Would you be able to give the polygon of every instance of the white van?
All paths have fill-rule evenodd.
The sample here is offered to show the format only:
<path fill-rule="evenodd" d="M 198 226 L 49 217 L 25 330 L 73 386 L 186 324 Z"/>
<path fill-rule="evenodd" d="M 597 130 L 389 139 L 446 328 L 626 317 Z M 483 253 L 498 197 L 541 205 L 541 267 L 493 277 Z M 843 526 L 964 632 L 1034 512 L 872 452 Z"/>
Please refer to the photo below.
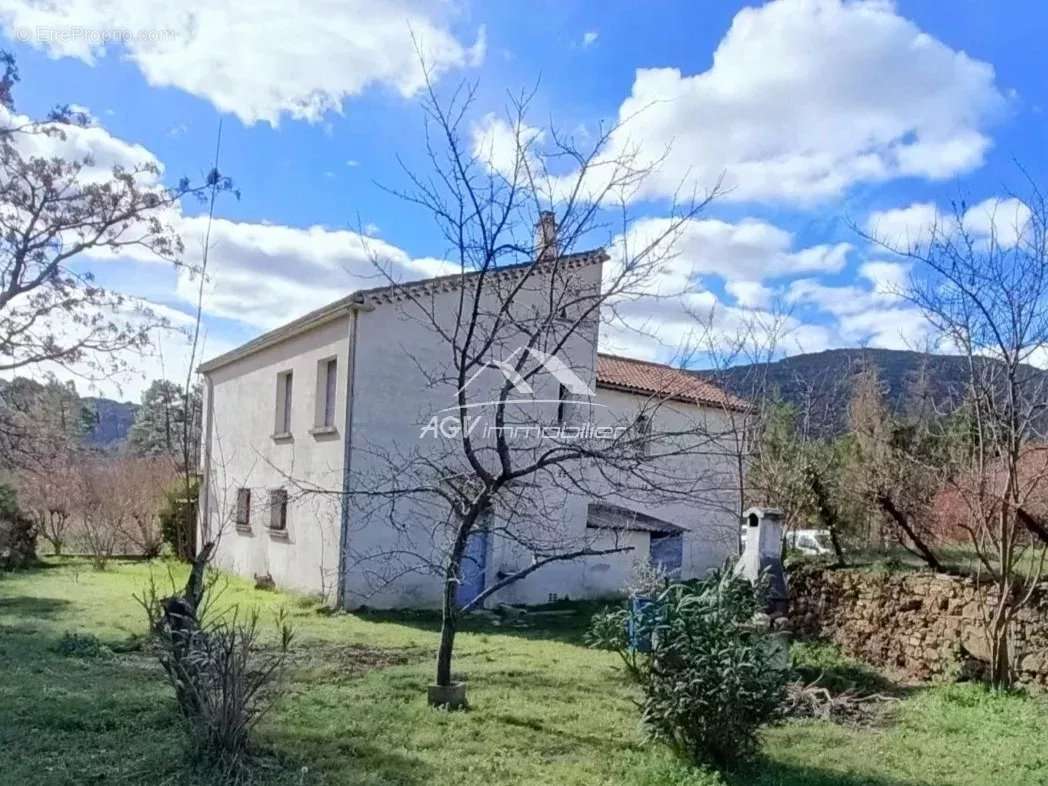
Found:
<path fill-rule="evenodd" d="M 833 553 L 829 531 L 823 530 L 803 529 L 789 532 L 786 536 L 786 546 L 788 550 L 795 550 L 806 555 L 819 556 Z"/>

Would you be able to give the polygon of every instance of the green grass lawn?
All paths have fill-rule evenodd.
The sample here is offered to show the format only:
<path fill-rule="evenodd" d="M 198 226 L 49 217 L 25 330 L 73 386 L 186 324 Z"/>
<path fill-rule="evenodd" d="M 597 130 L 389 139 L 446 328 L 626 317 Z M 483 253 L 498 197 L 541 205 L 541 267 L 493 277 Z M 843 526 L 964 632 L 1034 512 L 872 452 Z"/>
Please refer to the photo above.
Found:
<path fill-rule="evenodd" d="M 495 786 L 501 784 L 641 784 L 645 786 L 925 786 L 1048 785 L 1048 703 L 1020 696 L 995 697 L 971 685 L 919 690 L 900 703 L 891 720 L 874 729 L 853 729 L 822 722 L 791 722 L 766 733 L 763 758 L 747 771 L 723 776 L 694 771 L 647 742 L 638 723 L 634 690 L 620 678 L 614 655 L 586 649 L 579 640 L 588 608 L 568 617 L 553 617 L 545 627 L 506 629 L 480 623 L 460 637 L 455 670 L 468 680 L 472 710 L 458 714 L 430 710 L 423 693 L 431 678 L 436 622 L 432 615 L 323 615 L 310 600 L 285 594 L 259 592 L 232 578 L 224 600 L 261 608 L 264 616 L 285 605 L 295 626 L 294 658 L 285 694 L 259 729 L 260 761 L 252 776 L 260 784 L 331 784 Z M 106 573 L 93 572 L 82 560 L 50 560 L 39 570 L 0 576 L 0 784 L 203 784 L 207 780 L 188 771 L 171 692 L 158 666 L 135 647 L 144 632 L 144 615 L 132 597 L 153 575 L 167 582 L 167 564 L 117 563 Z M 114 652 L 94 654 L 89 647 L 61 646 L 66 633 L 94 634 Z"/>

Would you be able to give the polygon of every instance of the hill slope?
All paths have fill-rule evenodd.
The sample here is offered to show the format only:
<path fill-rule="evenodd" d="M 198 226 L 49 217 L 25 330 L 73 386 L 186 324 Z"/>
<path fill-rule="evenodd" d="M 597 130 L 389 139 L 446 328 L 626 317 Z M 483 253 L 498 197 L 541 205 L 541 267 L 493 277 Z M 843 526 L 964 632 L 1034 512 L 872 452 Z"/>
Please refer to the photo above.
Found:
<path fill-rule="evenodd" d="M 876 367 L 883 385 L 887 404 L 895 412 L 901 412 L 920 398 L 927 397 L 939 407 L 948 408 L 963 396 L 968 373 L 964 357 L 884 349 L 855 348 L 829 350 L 790 357 L 768 364 L 736 366 L 718 374 L 716 380 L 733 392 L 751 398 L 763 382 L 782 399 L 809 413 L 820 432 L 839 433 L 846 428 L 848 405 L 854 376 L 866 363 Z"/>
<path fill-rule="evenodd" d="M 84 438 L 85 442 L 94 447 L 107 448 L 122 445 L 126 439 L 140 405 L 134 403 L 117 401 L 105 398 L 87 397 L 81 399 L 81 403 L 93 413 L 94 426 Z"/>

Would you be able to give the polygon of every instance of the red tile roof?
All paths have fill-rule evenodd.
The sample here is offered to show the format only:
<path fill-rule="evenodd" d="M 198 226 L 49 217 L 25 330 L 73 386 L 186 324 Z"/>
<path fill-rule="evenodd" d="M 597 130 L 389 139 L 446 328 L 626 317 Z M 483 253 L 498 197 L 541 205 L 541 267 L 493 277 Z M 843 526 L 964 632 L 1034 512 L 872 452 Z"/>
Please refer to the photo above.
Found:
<path fill-rule="evenodd" d="M 660 397 L 697 404 L 740 410 L 749 409 L 748 403 L 695 374 L 665 365 L 607 354 L 597 354 L 597 382 L 598 386 L 649 396 Z"/>

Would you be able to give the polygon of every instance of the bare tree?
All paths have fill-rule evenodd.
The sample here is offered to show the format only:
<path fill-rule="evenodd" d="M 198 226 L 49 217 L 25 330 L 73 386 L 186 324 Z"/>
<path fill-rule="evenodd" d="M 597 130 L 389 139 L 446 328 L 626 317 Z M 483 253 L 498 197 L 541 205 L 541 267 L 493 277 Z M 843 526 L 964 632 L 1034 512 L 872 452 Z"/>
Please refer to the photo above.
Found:
<path fill-rule="evenodd" d="M 776 404 L 775 391 L 770 389 L 768 375 L 769 365 L 781 356 L 784 339 L 789 335 L 790 321 L 787 311 L 775 306 L 769 309 L 737 308 L 728 313 L 719 313 L 715 307 L 704 313 L 690 309 L 698 329 L 698 338 L 693 342 L 691 362 L 700 362 L 704 369 L 699 375 L 713 382 L 722 390 L 740 392 L 745 398 L 745 405 L 741 406 L 736 396 L 719 397 L 713 401 L 723 420 L 717 436 L 730 454 L 733 467 L 734 498 L 731 510 L 740 520 L 743 512 L 751 504 L 772 502 L 769 488 L 753 488 L 749 480 L 754 461 L 760 452 L 762 434 Z M 770 480 L 770 467 L 766 467 L 765 480 Z"/>
<path fill-rule="evenodd" d="M 77 473 L 74 466 L 71 452 L 64 460 L 51 463 L 44 471 L 24 471 L 18 474 L 18 489 L 20 502 L 34 520 L 37 533 L 49 543 L 55 555 L 61 555 L 62 550 L 69 538 L 72 518 L 77 514 Z"/>
<path fill-rule="evenodd" d="M 123 501 L 111 492 L 119 481 L 119 475 L 112 463 L 96 457 L 89 460 L 83 460 L 78 465 L 76 494 L 79 502 L 78 508 L 81 514 L 81 534 L 84 546 L 96 570 L 105 570 L 109 562 L 117 552 L 122 542 L 126 513 Z"/>
<path fill-rule="evenodd" d="M 1045 544 L 1024 520 L 1025 507 L 1044 481 L 1048 466 L 1041 451 L 1030 450 L 1044 439 L 1045 411 L 1048 406 L 1048 376 L 1034 365 L 1043 364 L 1048 348 L 1048 206 L 1037 186 L 1030 181 L 1028 196 L 998 201 L 992 209 L 955 204 L 951 213 L 928 229 L 923 240 L 905 246 L 882 238 L 871 238 L 914 263 L 914 277 L 905 295 L 920 308 L 933 327 L 940 346 L 967 358 L 967 395 L 962 412 L 965 422 L 957 438 L 943 479 L 964 502 L 968 512 L 964 526 L 992 590 L 983 622 L 990 658 L 990 681 L 997 687 L 1014 683 L 1016 659 L 1022 655 L 1011 635 L 1014 616 L 1029 603 L 1044 565 Z"/>
<path fill-rule="evenodd" d="M 144 305 L 100 284 L 85 265 L 86 255 L 141 249 L 173 264 L 182 265 L 183 243 L 171 223 L 183 198 L 200 198 L 215 188 L 226 190 L 231 184 L 213 172 L 205 183 L 195 185 L 185 178 L 172 188 L 161 186 L 159 165 L 150 160 L 129 168 L 117 165 L 107 172 L 90 157 L 68 158 L 47 151 L 56 150 L 91 121 L 85 114 L 60 106 L 40 121 L 16 113 L 12 92 L 19 79 L 13 56 L 0 50 L 0 365 L 0 371 L 17 372 L 41 367 L 60 368 L 88 379 L 105 378 L 127 367 L 125 350 L 139 350 L 147 346 L 151 330 L 167 323 Z M 0 416 L 0 432 L 7 430 Z"/>
<path fill-rule="evenodd" d="M 146 338 L 145 328 L 133 319 L 120 319 L 130 306 L 124 298 L 97 284 L 91 275 L 73 267 L 87 251 L 140 247 L 172 262 L 180 261 L 182 242 L 165 220 L 167 211 L 185 196 L 201 193 L 185 180 L 172 190 L 152 185 L 159 172 L 155 164 L 147 162 L 131 170 L 116 167 L 108 176 L 97 177 L 92 159 L 69 160 L 33 155 L 35 141 L 64 139 L 76 126 L 86 125 L 89 119 L 64 107 L 54 110 L 45 120 L 37 121 L 15 114 L 11 91 L 19 77 L 12 56 L 1 52 L 0 98 L 4 121 L 0 131 L 0 233 L 4 239 L 0 256 L 0 342 L 4 358 L 0 370 L 11 371 L 47 361 L 68 367 L 81 363 L 119 362 L 119 350 L 142 346 Z M 66 337 L 57 332 L 62 324 L 79 328 Z"/>
<path fill-rule="evenodd" d="M 111 477 L 113 484 L 109 490 L 112 497 L 111 505 L 118 507 L 122 512 L 120 523 L 121 532 L 128 543 L 139 553 L 148 558 L 154 558 L 160 554 L 164 542 L 158 519 L 158 513 L 167 493 L 171 490 L 177 480 L 176 463 L 171 457 L 155 456 L 151 457 L 126 457 L 113 460 Z"/>
<path fill-rule="evenodd" d="M 348 498 L 354 512 L 347 518 L 373 530 L 383 520 L 391 536 L 378 542 L 361 532 L 345 533 L 343 575 L 351 564 L 367 575 L 376 590 L 418 576 L 437 577 L 441 587 L 442 629 L 436 664 L 436 687 L 451 687 L 453 648 L 461 614 L 551 564 L 630 550 L 630 545 L 594 530 L 568 531 L 566 521 L 591 499 L 660 503 L 709 500 L 721 508 L 733 485 L 721 433 L 711 425 L 711 411 L 695 406 L 690 392 L 699 382 L 680 372 L 663 374 L 635 406 L 619 412 L 591 401 L 598 328 L 603 319 L 628 324 L 630 303 L 641 297 L 657 297 L 652 282 L 672 259 L 674 237 L 717 193 L 677 200 L 663 229 L 639 243 L 632 242 L 629 203 L 651 170 L 633 155 L 609 153 L 611 129 L 603 130 L 585 151 L 554 130 L 542 135 L 526 124 L 528 97 L 511 102 L 500 141 L 468 141 L 463 134 L 474 91 L 463 85 L 444 103 L 430 86 L 425 98 L 427 173 L 406 170 L 411 187 L 394 192 L 429 215 L 448 245 L 447 257 L 456 273 L 419 285 L 399 285 L 386 259 L 373 259 L 388 285 L 382 296 L 394 302 L 400 327 L 411 335 L 403 347 L 434 402 L 446 400 L 447 408 L 421 411 L 413 437 L 394 444 L 356 446 Z M 470 549 L 481 533 L 501 544 L 508 566 L 480 592 L 464 601 L 456 597 L 471 562 Z M 612 251 L 578 252 L 582 244 L 603 236 L 610 240 Z M 323 491 L 298 485 L 303 493 Z"/>
<path fill-rule="evenodd" d="M 849 405 L 849 422 L 852 440 L 845 468 L 847 490 L 858 497 L 858 504 L 877 511 L 885 522 L 892 541 L 915 554 L 933 570 L 942 571 L 943 567 L 933 548 L 932 503 L 942 482 L 941 473 L 942 463 L 936 455 L 936 448 L 940 443 L 932 434 L 930 421 L 920 416 L 907 422 L 893 415 L 885 404 L 883 387 L 875 367 L 868 364 L 861 367 L 852 379 L 853 389 Z"/>

